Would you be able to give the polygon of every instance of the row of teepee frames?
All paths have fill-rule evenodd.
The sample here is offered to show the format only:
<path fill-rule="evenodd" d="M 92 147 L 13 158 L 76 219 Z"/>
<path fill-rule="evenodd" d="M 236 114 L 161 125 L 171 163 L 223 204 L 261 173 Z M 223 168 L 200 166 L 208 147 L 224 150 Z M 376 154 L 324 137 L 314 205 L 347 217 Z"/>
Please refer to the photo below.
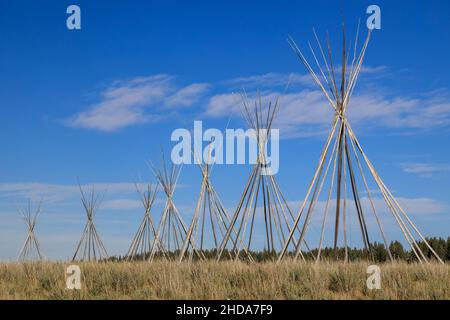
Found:
<path fill-rule="evenodd" d="M 349 244 L 347 227 L 351 214 L 349 209 L 352 204 L 361 234 L 362 242 L 370 257 L 372 253 L 372 244 L 363 203 L 367 203 L 390 259 L 394 260 L 383 226 L 381 215 L 373 197 L 373 192 L 369 187 L 369 180 L 364 173 L 366 169 L 378 189 L 391 216 L 395 221 L 419 262 L 428 262 L 432 257 L 443 262 L 385 185 L 365 153 L 346 116 L 346 112 L 359 75 L 372 31 L 370 29 L 361 47 L 358 51 L 359 29 L 358 23 L 354 44 L 347 47 L 344 25 L 343 29 L 341 67 L 336 68 L 333 61 L 330 40 L 328 34 L 324 46 L 314 30 L 316 49 L 308 43 L 316 68 L 311 65 L 290 36 L 289 43 L 329 103 L 334 114 L 331 129 L 305 197 L 297 213 L 292 212 L 278 184 L 267 163 L 266 145 L 269 141 L 269 133 L 279 109 L 279 101 L 263 103 L 260 96 L 252 106 L 243 93 L 243 116 L 249 127 L 255 130 L 258 150 L 257 159 L 233 215 L 228 214 L 210 180 L 212 168 L 208 161 L 199 165 L 202 176 L 199 198 L 190 225 L 186 225 L 174 202 L 173 197 L 180 172 L 180 167 L 172 165 L 169 170 L 163 157 L 163 166 L 161 170 L 151 167 L 165 195 L 166 201 L 158 226 L 154 224 L 151 212 L 158 189 L 150 184 L 144 192 L 136 185 L 145 209 L 144 217 L 127 253 L 128 260 L 142 257 L 151 261 L 158 257 L 192 261 L 194 259 L 207 259 L 207 249 L 218 260 L 225 258 L 255 260 L 253 254 L 256 250 L 258 241 L 264 243 L 264 251 L 280 260 L 288 256 L 295 259 L 305 259 L 307 253 L 320 262 L 326 234 L 330 234 L 336 258 L 338 254 L 339 243 L 344 243 L 344 260 L 348 261 Z M 106 250 L 98 235 L 93 222 L 94 213 L 101 201 L 92 188 L 91 194 L 86 194 L 80 186 L 82 202 L 87 214 L 87 222 L 81 239 L 72 260 L 89 260 L 106 259 Z M 37 247 L 40 256 L 39 246 L 33 232 L 39 210 L 32 216 L 30 205 L 24 215 L 29 227 L 29 234 L 20 255 L 21 260 L 25 258 L 33 245 Z M 314 221 L 313 217 L 318 217 L 320 230 L 318 240 L 308 245 L 306 238 L 309 230 Z M 326 231 L 329 214 L 334 209 L 333 232 Z M 328 186 L 322 210 L 317 206 L 324 186 Z M 426 256 L 417 239 L 421 239 L 432 255 Z M 362 184 L 366 197 L 362 199 L 358 181 Z"/>

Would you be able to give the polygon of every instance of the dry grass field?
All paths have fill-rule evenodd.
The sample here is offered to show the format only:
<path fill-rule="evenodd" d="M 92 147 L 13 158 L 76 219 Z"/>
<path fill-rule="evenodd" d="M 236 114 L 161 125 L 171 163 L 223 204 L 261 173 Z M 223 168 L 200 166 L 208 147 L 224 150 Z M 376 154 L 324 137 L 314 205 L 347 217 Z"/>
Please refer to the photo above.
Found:
<path fill-rule="evenodd" d="M 47 262 L 39 263 L 0 263 L 0 299 L 7 299 L 450 299 L 450 266 L 437 264 L 425 265 L 398 263 L 380 264 L 381 272 L 381 290 L 367 290 L 366 285 L 368 262 L 355 262 L 347 264 L 334 262 L 317 264 L 284 262 L 278 265 L 270 262 L 251 264 L 239 262 L 219 262 L 178 263 L 161 261 L 152 263 L 134 262 L 79 263 L 82 273 L 82 290 L 66 290 L 66 268 L 70 263 Z"/>

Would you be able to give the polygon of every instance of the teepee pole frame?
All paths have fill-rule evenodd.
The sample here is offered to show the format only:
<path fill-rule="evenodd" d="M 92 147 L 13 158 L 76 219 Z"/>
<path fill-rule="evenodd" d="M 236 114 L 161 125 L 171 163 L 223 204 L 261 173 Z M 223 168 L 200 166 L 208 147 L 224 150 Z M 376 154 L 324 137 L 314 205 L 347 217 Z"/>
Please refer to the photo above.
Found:
<path fill-rule="evenodd" d="M 29 200 L 26 209 L 19 209 L 19 213 L 20 212 L 27 226 L 28 231 L 27 233 L 27 237 L 19 253 L 18 260 L 20 261 L 24 261 L 29 259 L 31 254 L 32 254 L 33 248 L 36 250 L 37 256 L 39 260 L 43 259 L 39 243 L 35 235 L 35 228 L 37 219 L 41 212 L 42 201 L 40 201 L 38 205 L 34 211 L 32 208 L 31 200 Z"/>
<path fill-rule="evenodd" d="M 108 253 L 96 229 L 94 222 L 94 217 L 95 211 L 99 208 L 102 201 L 103 195 L 97 194 L 93 185 L 91 189 L 90 194 L 86 194 L 80 183 L 79 188 L 81 196 L 81 200 L 87 216 L 87 221 L 83 231 L 82 236 L 76 248 L 72 261 L 91 261 L 104 260 L 108 258 Z"/>
<path fill-rule="evenodd" d="M 336 200 L 333 239 L 334 255 L 338 257 L 339 232 L 343 230 L 345 253 L 344 259 L 348 262 L 348 251 L 347 226 L 348 214 L 347 185 L 350 185 L 352 200 L 354 204 L 364 246 L 371 256 L 373 255 L 368 228 L 358 185 L 357 174 L 359 175 L 365 190 L 371 210 L 390 260 L 393 258 L 383 226 L 381 218 L 377 212 L 364 170 L 363 163 L 367 167 L 380 192 L 387 207 L 419 262 L 430 262 L 416 240 L 416 236 L 423 241 L 432 254 L 439 262 L 443 262 L 385 185 L 363 150 L 346 117 L 349 102 L 362 69 L 362 65 L 371 36 L 372 30 L 369 30 L 361 48 L 358 53 L 357 47 L 360 32 L 358 23 L 354 45 L 352 50 L 347 50 L 344 23 L 342 27 L 342 49 L 340 79 L 340 86 L 338 85 L 336 69 L 333 62 L 331 43 L 328 32 L 326 36 L 325 50 L 315 31 L 313 31 L 322 62 L 321 64 L 313 47 L 309 42 L 308 45 L 323 82 L 321 80 L 291 37 L 288 38 L 288 42 L 330 104 L 335 114 L 331 130 L 327 139 L 311 182 L 292 226 L 288 237 L 278 258 L 278 262 L 287 255 L 289 246 L 293 244 L 295 249 L 295 259 L 298 257 L 314 212 L 315 205 L 319 199 L 323 186 L 328 174 L 331 162 L 333 166 L 323 216 L 318 250 L 315 260 L 319 261 L 321 256 L 330 203 L 334 187 L 336 194 Z M 298 239 L 294 238 L 301 220 L 303 222 Z M 348 68 L 349 54 L 353 52 L 350 68 Z M 330 153 L 330 146 L 333 139 L 333 146 Z"/>

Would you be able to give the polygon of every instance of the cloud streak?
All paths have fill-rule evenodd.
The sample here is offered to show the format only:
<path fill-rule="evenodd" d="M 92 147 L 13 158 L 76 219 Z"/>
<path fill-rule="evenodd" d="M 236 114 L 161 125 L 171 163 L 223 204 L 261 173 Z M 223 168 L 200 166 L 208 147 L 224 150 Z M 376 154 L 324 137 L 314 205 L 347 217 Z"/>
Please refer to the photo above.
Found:
<path fill-rule="evenodd" d="M 401 163 L 400 165 L 402 170 L 407 173 L 414 174 L 418 175 L 419 177 L 426 178 L 431 178 L 434 174 L 441 173 L 450 172 L 450 165 L 446 164 L 419 163 Z"/>
<path fill-rule="evenodd" d="M 235 86 L 241 89 L 242 87 L 253 88 L 267 88 L 293 86 L 300 85 L 310 87 L 315 85 L 310 74 L 291 73 L 287 73 L 267 72 L 269 73 L 238 77 L 233 79 L 224 81 L 224 85 L 234 87 Z M 385 66 L 378 66 L 374 67 L 366 66 L 362 67 L 361 74 L 366 74 L 375 75 L 373 74 L 383 75 L 388 68 Z M 336 66 L 337 71 L 340 67 Z"/>
<path fill-rule="evenodd" d="M 182 87 L 177 86 L 174 77 L 164 74 L 135 78 L 125 81 L 117 81 L 100 93 L 100 100 L 82 111 L 65 120 L 67 126 L 109 132 L 144 123 L 155 123 L 168 118 L 175 112 L 193 113 L 208 118 L 226 118 L 233 114 L 240 115 L 242 106 L 239 94 L 231 93 L 232 90 L 248 89 L 249 99 L 255 98 L 254 92 L 258 90 L 263 100 L 274 100 L 280 97 L 280 110 L 275 124 L 281 129 L 282 136 L 291 138 L 320 135 L 327 131 L 333 115 L 333 111 L 320 90 L 316 89 L 309 75 L 296 73 L 288 74 L 270 72 L 265 74 L 239 77 L 213 85 L 206 83 L 192 83 Z M 450 125 L 450 92 L 442 90 L 427 94 L 419 94 L 399 96 L 390 94 L 385 90 L 374 90 L 377 84 L 373 83 L 370 89 L 356 92 L 350 101 L 347 114 L 352 126 L 364 125 L 365 129 L 376 128 L 388 128 L 399 131 L 417 132 Z M 362 72 L 369 74 L 383 75 L 387 67 L 365 67 Z M 291 83 L 289 89 L 285 91 L 287 83 Z"/>
<path fill-rule="evenodd" d="M 66 119 L 65 124 L 71 127 L 89 129 L 107 132 L 111 132 L 131 126 L 146 123 L 153 123 L 161 120 L 167 112 L 162 109 L 169 107 L 185 107 L 193 105 L 206 91 L 208 87 L 206 84 L 199 84 L 195 83 L 180 89 L 175 86 L 173 77 L 165 74 L 161 74 L 147 77 L 140 77 L 125 81 L 117 81 L 100 93 L 100 101 L 89 106 L 86 110 L 76 114 Z"/>
<path fill-rule="evenodd" d="M 447 94 L 442 94 L 438 96 L 428 96 L 424 95 L 415 97 L 409 96 L 395 97 L 367 92 L 356 95 L 351 99 L 348 109 L 348 118 L 351 124 L 355 126 L 362 125 L 366 128 L 389 128 L 397 130 L 425 130 L 450 125 L 450 100 Z M 334 112 L 319 90 L 307 89 L 296 93 L 268 92 L 260 93 L 263 101 L 274 101 L 279 97 L 280 109 L 275 126 L 280 128 L 284 137 L 301 137 L 321 134 L 329 128 Z M 215 118 L 226 117 L 233 113 L 240 114 L 240 97 L 236 94 L 217 94 L 209 99 L 205 112 L 205 116 Z M 254 95 L 248 99 L 256 99 Z"/>
<path fill-rule="evenodd" d="M 191 106 L 198 101 L 201 96 L 209 89 L 209 85 L 205 83 L 194 83 L 183 88 L 178 91 L 166 99 L 165 104 L 170 107 L 187 107 Z"/>
<path fill-rule="evenodd" d="M 33 182 L 34 183 L 24 183 L 0 184 L 0 198 L 6 198 L 10 201 L 22 202 L 28 199 L 34 202 L 38 202 L 42 200 L 45 204 L 59 205 L 64 204 L 69 201 L 79 201 L 80 197 L 80 190 L 78 185 L 60 184 L 49 184 Z M 81 186 L 84 191 L 90 190 L 93 186 L 97 193 L 104 194 L 104 200 L 102 204 L 102 208 L 117 210 L 135 209 L 142 206 L 136 191 L 136 184 L 126 182 L 124 183 L 95 183 Z M 146 186 L 143 184 L 137 184 L 142 189 Z M 122 198 L 125 196 L 129 196 L 129 198 Z"/>
<path fill-rule="evenodd" d="M 306 74 L 302 74 L 294 73 L 288 74 L 272 72 L 263 74 L 239 77 L 230 80 L 224 81 L 225 85 L 233 87 L 237 87 L 239 90 L 243 87 L 250 88 L 257 88 L 280 87 L 284 87 L 288 85 L 298 84 L 305 85 L 311 85 L 311 80 L 310 76 Z"/>

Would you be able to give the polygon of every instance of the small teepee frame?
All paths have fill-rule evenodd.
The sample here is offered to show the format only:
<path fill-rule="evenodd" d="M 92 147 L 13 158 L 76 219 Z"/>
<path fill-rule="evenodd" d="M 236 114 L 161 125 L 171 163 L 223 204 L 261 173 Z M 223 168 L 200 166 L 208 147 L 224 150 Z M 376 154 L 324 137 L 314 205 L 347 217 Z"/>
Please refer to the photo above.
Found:
<path fill-rule="evenodd" d="M 94 222 L 94 215 L 101 203 L 102 199 L 101 195 L 96 193 L 93 185 L 91 191 L 87 193 L 83 190 L 82 186 L 79 183 L 79 187 L 81 195 L 81 200 L 87 216 L 87 221 L 80 240 L 73 256 L 72 261 L 94 261 L 107 259 L 108 255 L 104 245 L 103 244 L 97 231 Z"/>
<path fill-rule="evenodd" d="M 213 248 L 217 251 L 218 248 L 229 227 L 230 222 L 230 218 L 210 180 L 210 175 L 212 170 L 211 159 L 211 149 L 208 158 L 205 162 L 198 164 L 202 174 L 202 181 L 199 196 L 194 214 L 183 245 L 179 258 L 180 262 L 186 259 L 192 262 L 193 254 L 196 251 L 198 256 L 202 259 L 206 259 L 204 255 L 208 240 L 212 242 Z"/>
<path fill-rule="evenodd" d="M 34 250 L 39 260 L 43 259 L 39 243 L 35 235 L 35 230 L 36 222 L 38 217 L 41 212 L 41 206 L 42 202 L 39 203 L 35 210 L 32 209 L 32 205 L 29 199 L 27 206 L 21 209 L 18 209 L 24 220 L 27 226 L 28 230 L 27 237 L 20 251 L 18 258 L 19 261 L 25 261 L 30 259 L 33 255 Z"/>
<path fill-rule="evenodd" d="M 157 228 L 155 240 L 153 243 L 149 259 L 152 262 L 158 254 L 170 259 L 175 255 L 179 254 L 187 233 L 187 228 L 174 202 L 173 198 L 180 172 L 181 167 L 171 164 L 171 170 L 168 169 L 163 154 L 163 168 L 158 170 L 152 167 L 154 174 L 162 187 L 166 196 L 166 202 Z"/>
<path fill-rule="evenodd" d="M 141 190 L 139 186 L 136 183 L 136 189 L 140 197 L 145 210 L 144 216 L 140 225 L 133 239 L 127 254 L 127 259 L 131 260 L 139 257 L 145 260 L 146 256 L 150 254 L 154 240 L 156 237 L 156 229 L 153 220 L 151 211 L 158 191 L 158 186 L 154 187 L 150 184 L 148 184 L 146 190 Z"/>
<path fill-rule="evenodd" d="M 325 50 L 314 31 L 314 35 L 317 43 L 318 56 L 310 43 L 309 47 L 317 67 L 316 72 L 292 38 L 288 38 L 290 45 L 311 75 L 313 79 L 333 109 L 334 115 L 330 131 L 313 177 L 286 242 L 280 255 L 279 260 L 288 254 L 288 247 L 294 243 L 295 248 L 294 255 L 296 260 L 301 253 L 301 245 L 312 222 L 312 218 L 317 212 L 316 206 L 326 180 L 328 187 L 321 225 L 321 230 L 317 248 L 316 261 L 320 260 L 326 234 L 327 217 L 333 200 L 331 196 L 335 195 L 335 207 L 333 240 L 334 254 L 338 259 L 338 248 L 341 231 L 345 250 L 344 261 L 348 261 L 348 243 L 347 226 L 350 214 L 349 207 L 353 203 L 363 243 L 369 258 L 373 255 L 366 214 L 360 191 L 361 187 L 365 190 L 368 210 L 373 214 L 373 220 L 376 225 L 390 259 L 393 260 L 388 241 L 383 226 L 382 219 L 374 202 L 373 192 L 369 187 L 368 180 L 364 172 L 368 170 L 379 191 L 386 206 L 394 219 L 419 262 L 428 262 L 431 257 L 426 256 L 416 239 L 422 240 L 431 253 L 433 257 L 442 262 L 440 258 L 389 190 L 366 155 L 347 118 L 347 113 L 349 102 L 362 69 L 363 61 L 372 32 L 370 28 L 361 48 L 358 53 L 359 23 L 353 48 L 347 48 L 344 24 L 342 28 L 342 51 L 340 72 L 337 71 L 333 62 L 331 44 L 327 33 Z M 301 226 L 297 241 L 293 238 L 299 224 Z M 352 51 L 351 65 L 348 61 Z M 321 58 L 323 64 L 319 63 L 318 54 Z M 332 166 L 331 176 L 327 175 Z"/>

